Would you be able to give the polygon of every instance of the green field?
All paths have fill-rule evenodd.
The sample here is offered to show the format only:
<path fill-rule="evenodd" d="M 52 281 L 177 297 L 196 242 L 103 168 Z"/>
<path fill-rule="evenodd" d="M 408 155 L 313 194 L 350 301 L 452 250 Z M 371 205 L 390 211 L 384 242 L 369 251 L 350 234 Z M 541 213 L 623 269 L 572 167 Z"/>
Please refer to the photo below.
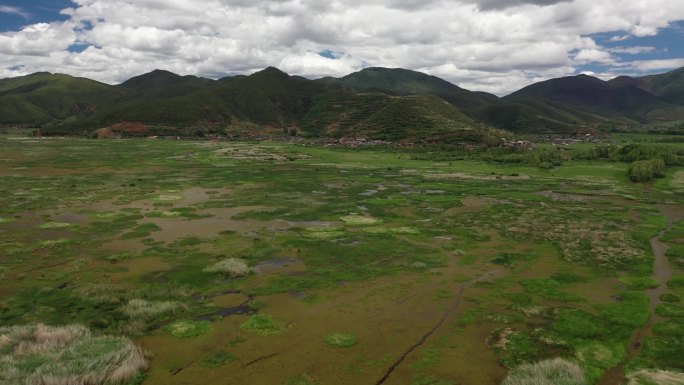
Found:
<path fill-rule="evenodd" d="M 538 384 L 525 380 L 542 372 L 566 378 L 568 384 L 678 384 L 684 383 L 684 168 L 668 167 L 664 177 L 649 183 L 632 183 L 627 174 L 629 163 L 567 159 L 561 166 L 549 169 L 472 160 L 428 161 L 406 152 L 326 148 L 293 144 L 131 140 L 38 139 L 2 136 L 0 146 L 0 384 L 37 383 L 46 376 L 83 376 L 95 370 L 101 383 L 158 385 L 185 384 L 370 384 L 445 385 Z"/>

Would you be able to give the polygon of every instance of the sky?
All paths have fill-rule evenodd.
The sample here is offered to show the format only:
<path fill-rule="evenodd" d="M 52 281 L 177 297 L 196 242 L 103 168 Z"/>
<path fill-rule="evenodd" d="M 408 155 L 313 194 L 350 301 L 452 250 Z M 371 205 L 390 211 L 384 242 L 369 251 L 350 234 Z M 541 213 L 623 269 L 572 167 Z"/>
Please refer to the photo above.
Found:
<path fill-rule="evenodd" d="M 607 79 L 620 75 L 640 76 L 684 67 L 684 0 L 72 0 L 0 0 L 0 78 L 20 76 L 41 71 L 85 77 L 111 84 L 157 69 L 212 78 L 238 74 L 249 74 L 269 66 L 275 66 L 290 74 L 314 78 L 329 76 L 340 77 L 367 67 L 397 67 L 415 70 L 438 76 L 467 89 L 504 95 L 541 80 L 584 73 Z"/>

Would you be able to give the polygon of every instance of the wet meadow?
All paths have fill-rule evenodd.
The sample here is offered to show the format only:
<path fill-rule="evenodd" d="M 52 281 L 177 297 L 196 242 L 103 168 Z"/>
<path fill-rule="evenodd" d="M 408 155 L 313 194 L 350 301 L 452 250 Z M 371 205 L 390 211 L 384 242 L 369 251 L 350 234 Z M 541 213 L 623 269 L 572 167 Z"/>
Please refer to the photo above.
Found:
<path fill-rule="evenodd" d="M 28 383 L 49 377 L 79 378 L 90 370 L 108 374 L 97 383 L 117 384 L 450 385 L 523 384 L 545 365 L 568 377 L 566 384 L 684 384 L 684 167 L 669 167 L 664 177 L 648 183 L 633 183 L 628 176 L 628 164 L 603 160 L 566 160 L 560 166 L 548 168 L 470 160 L 430 160 L 393 150 L 329 148 L 290 143 L 244 143 L 197 141 L 48 139 L 5 136 L 0 139 L 0 384 Z M 56 360 L 65 363 L 63 369 L 49 365 Z"/>

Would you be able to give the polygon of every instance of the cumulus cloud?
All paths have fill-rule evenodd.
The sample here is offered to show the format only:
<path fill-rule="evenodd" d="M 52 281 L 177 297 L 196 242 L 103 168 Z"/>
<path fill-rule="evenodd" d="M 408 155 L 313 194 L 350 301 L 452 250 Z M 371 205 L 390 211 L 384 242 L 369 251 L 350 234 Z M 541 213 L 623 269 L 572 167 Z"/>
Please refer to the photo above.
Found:
<path fill-rule="evenodd" d="M 114 83 L 160 67 L 177 73 L 211 77 L 254 72 L 272 64 L 291 74 L 310 77 L 342 76 L 367 66 L 403 67 L 434 74 L 466 88 L 504 94 L 536 81 L 577 73 L 585 64 L 628 66 L 614 55 L 647 52 L 645 47 L 604 48 L 588 35 L 613 31 L 619 39 L 654 35 L 674 21 L 684 19 L 684 8 L 670 0 L 430 0 L 335 0 L 324 2 L 317 0 L 205 0 L 201 2 L 186 0 L 74 0 L 74 6 L 61 12 L 68 17 L 67 21 L 30 25 L 20 31 L 0 33 L 0 77 L 16 76 L 38 71 L 62 72 Z M 633 64 L 634 68 L 652 69 L 655 64 Z M 73 46 L 88 47 L 80 52 L 69 51 Z M 326 51 L 338 53 L 334 55 L 318 54 Z"/>

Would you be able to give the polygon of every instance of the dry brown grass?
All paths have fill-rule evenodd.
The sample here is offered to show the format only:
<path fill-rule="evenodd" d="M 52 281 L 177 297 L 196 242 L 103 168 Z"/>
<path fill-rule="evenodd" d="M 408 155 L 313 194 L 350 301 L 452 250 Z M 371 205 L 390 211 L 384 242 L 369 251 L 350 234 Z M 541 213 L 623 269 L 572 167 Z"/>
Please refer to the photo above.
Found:
<path fill-rule="evenodd" d="M 587 381 L 581 368 L 576 364 L 560 358 L 553 359 L 542 361 L 532 364 L 524 364 L 512 370 L 507 378 L 502 383 L 502 385 L 587 385 Z"/>
<path fill-rule="evenodd" d="M 642 369 L 642 370 L 628 374 L 628 378 L 629 380 L 628 385 L 649 385 L 653 384 L 664 385 L 680 385 L 684 384 L 684 373 L 672 372 L 671 371 Z"/>
<path fill-rule="evenodd" d="M 39 324 L 34 325 L 7 327 L 0 327 L 0 346 L 2 350 L 0 357 L 0 384 L 5 385 L 25 384 L 30 385 L 105 385 L 122 384 L 131 380 L 147 368 L 147 360 L 143 351 L 126 338 L 107 336 L 95 336 L 85 326 L 75 325 L 56 327 Z"/>
<path fill-rule="evenodd" d="M 204 269 L 203 271 L 213 273 L 222 273 L 228 275 L 232 277 L 238 277 L 247 275 L 250 271 L 249 267 L 247 264 L 247 262 L 242 259 L 236 258 L 231 258 L 222 260 Z"/>

